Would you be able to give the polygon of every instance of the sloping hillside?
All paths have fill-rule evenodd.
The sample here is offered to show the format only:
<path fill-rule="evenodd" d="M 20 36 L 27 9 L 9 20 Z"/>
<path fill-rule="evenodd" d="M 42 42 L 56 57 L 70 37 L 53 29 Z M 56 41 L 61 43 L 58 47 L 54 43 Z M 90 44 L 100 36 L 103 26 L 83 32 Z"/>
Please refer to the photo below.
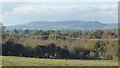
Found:
<path fill-rule="evenodd" d="M 26 24 L 16 25 L 12 26 L 14 25 L 10 26 L 7 26 L 7 29 L 11 30 L 16 29 L 29 29 L 36 30 L 34 29 L 47 30 L 52 30 L 50 29 L 55 30 L 63 30 L 61 29 L 68 30 L 75 30 L 90 29 L 111 29 L 118 28 L 117 25 L 117 24 L 112 25 L 110 24 L 104 24 L 97 21 L 34 21 L 36 22 L 31 22 Z"/>

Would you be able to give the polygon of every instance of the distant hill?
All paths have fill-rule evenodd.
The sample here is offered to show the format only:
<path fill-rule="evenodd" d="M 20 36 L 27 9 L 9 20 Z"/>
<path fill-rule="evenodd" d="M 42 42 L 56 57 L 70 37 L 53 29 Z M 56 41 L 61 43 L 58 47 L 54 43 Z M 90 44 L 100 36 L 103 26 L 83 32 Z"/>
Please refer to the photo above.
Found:
<path fill-rule="evenodd" d="M 76 30 L 80 29 L 78 30 L 82 29 L 80 30 L 87 29 L 94 29 L 92 30 L 99 29 L 112 29 L 117 28 L 117 24 L 104 24 L 97 21 L 34 21 L 36 22 L 31 22 L 26 24 L 16 25 L 7 26 L 7 29 L 11 30 L 16 29 L 29 29 L 33 30 L 37 29 L 42 30 L 63 30 L 61 29 L 66 30 Z"/>

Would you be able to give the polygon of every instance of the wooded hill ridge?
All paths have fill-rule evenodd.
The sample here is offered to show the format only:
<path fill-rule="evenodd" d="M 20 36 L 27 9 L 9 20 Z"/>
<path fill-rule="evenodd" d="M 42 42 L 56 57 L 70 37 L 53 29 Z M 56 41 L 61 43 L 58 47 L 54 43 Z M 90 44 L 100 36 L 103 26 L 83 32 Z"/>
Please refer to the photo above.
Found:
<path fill-rule="evenodd" d="M 37 30 L 35 29 L 44 30 L 79 30 L 79 29 L 83 30 L 87 29 L 91 30 L 102 29 L 117 29 L 118 28 L 118 24 L 116 23 L 104 24 L 98 21 L 35 21 L 27 23 L 23 24 L 17 25 L 6 26 L 6 28 L 10 30 L 19 29 L 24 29 Z"/>

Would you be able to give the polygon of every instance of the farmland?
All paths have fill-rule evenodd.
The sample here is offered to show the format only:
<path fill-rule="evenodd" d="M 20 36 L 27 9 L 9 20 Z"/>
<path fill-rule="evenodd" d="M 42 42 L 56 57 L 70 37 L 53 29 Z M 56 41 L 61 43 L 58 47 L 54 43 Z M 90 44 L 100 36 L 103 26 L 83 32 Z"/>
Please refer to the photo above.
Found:
<path fill-rule="evenodd" d="M 35 58 L 28 58 L 22 57 L 8 56 L 3 56 L 2 59 L 2 65 L 5 66 L 118 66 L 118 61 L 114 60 L 70 60 L 56 59 L 49 59 Z"/>

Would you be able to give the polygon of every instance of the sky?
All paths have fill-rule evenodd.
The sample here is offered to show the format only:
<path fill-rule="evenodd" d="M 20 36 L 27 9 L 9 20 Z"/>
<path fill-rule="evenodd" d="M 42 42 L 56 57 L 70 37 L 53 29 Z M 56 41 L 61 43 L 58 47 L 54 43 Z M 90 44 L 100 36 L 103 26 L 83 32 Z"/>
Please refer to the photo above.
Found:
<path fill-rule="evenodd" d="M 5 25 L 15 25 L 27 23 L 34 21 L 62 21 L 71 20 L 88 21 L 98 21 L 102 23 L 118 23 L 118 3 L 116 2 L 0 2 L 0 9 L 3 11 L 0 11 L 0 22 L 1 22 Z"/>

